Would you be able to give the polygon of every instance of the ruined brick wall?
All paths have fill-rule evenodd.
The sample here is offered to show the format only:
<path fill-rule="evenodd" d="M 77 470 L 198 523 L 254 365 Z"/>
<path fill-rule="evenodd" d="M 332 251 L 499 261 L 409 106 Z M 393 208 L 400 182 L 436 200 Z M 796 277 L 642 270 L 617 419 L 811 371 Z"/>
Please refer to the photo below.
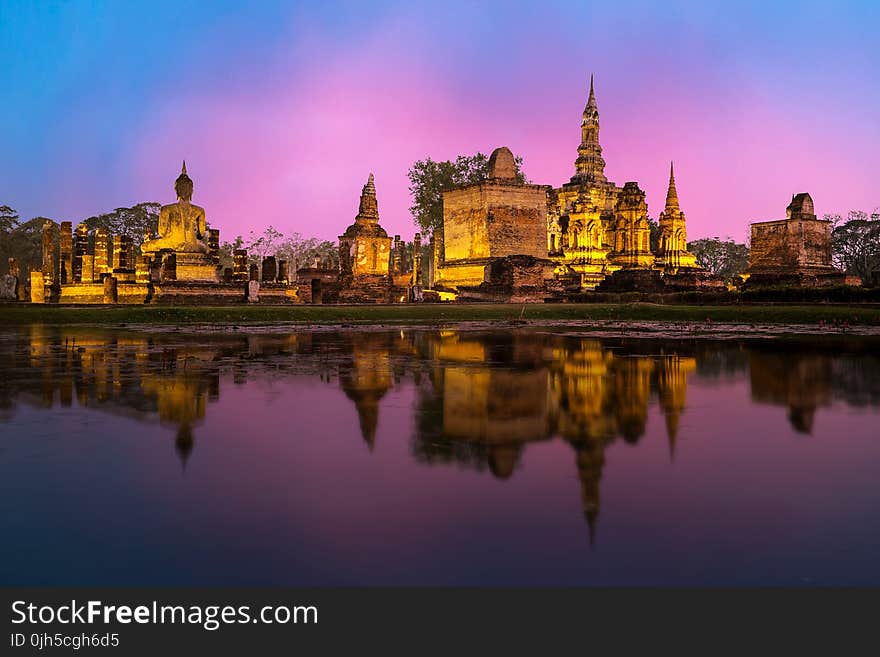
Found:
<path fill-rule="evenodd" d="M 547 188 L 536 185 L 523 185 L 489 182 L 443 193 L 444 223 L 444 256 L 446 261 L 516 255 L 527 255 L 544 259 L 547 254 Z"/>
<path fill-rule="evenodd" d="M 831 222 L 822 220 L 802 220 L 796 222 L 794 236 L 800 243 L 799 256 L 799 265 L 809 267 L 831 267 Z"/>
<path fill-rule="evenodd" d="M 392 238 L 387 237 L 359 235 L 355 237 L 341 236 L 339 240 L 339 249 L 342 272 L 353 275 L 385 275 L 389 273 L 391 253 Z"/>
<path fill-rule="evenodd" d="M 829 221 L 815 219 L 795 219 L 755 223 L 751 225 L 750 269 L 773 268 L 794 269 L 800 267 L 831 267 L 831 225 Z"/>
<path fill-rule="evenodd" d="M 787 221 L 776 221 L 756 223 L 751 225 L 750 263 L 750 269 L 766 267 L 794 267 L 796 263 L 796 255 L 790 251 L 788 238 Z"/>

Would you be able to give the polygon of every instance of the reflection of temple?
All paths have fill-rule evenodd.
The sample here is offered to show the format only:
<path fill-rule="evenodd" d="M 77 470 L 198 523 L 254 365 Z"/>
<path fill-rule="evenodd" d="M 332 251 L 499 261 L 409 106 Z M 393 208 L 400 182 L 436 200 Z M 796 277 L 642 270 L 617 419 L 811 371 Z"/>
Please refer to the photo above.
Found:
<path fill-rule="evenodd" d="M 854 405 L 880 404 L 880 364 L 875 343 L 850 339 L 845 345 L 787 342 L 687 342 L 640 340 L 601 340 L 531 331 L 320 331 L 291 334 L 200 335 L 198 341 L 182 336 L 93 328 L 33 326 L 6 338 L 18 348 L 0 350 L 0 423 L 12 417 L 19 401 L 40 408 L 79 406 L 174 428 L 175 448 L 184 463 L 196 445 L 196 434 L 212 403 L 220 397 L 224 373 L 237 385 L 266 373 L 276 377 L 280 371 L 306 375 L 343 392 L 357 410 L 360 433 L 371 450 L 375 445 L 383 400 L 402 380 L 415 387 L 417 404 L 412 449 L 416 461 L 429 464 L 454 464 L 491 473 L 500 480 L 513 477 L 530 444 L 558 439 L 572 448 L 584 518 L 593 537 L 600 513 L 600 489 L 609 445 L 619 441 L 632 445 L 642 442 L 653 404 L 662 416 L 671 457 L 675 455 L 686 411 L 688 378 L 693 373 L 708 387 L 715 380 L 739 378 L 748 373 L 753 401 L 787 407 L 791 425 L 798 432 L 811 432 L 816 410 L 841 398 Z"/>
<path fill-rule="evenodd" d="M 365 333 L 353 335 L 351 347 L 351 360 L 339 369 L 339 385 L 349 399 L 355 403 L 358 415 L 361 434 L 370 449 L 374 449 L 379 412 L 379 402 L 393 384 L 390 360 L 391 351 L 387 334 Z"/>
<path fill-rule="evenodd" d="M 830 406 L 832 397 L 831 390 L 831 361 L 826 355 L 805 353 L 767 352 L 757 349 L 751 352 L 749 372 L 751 379 L 752 400 L 759 402 L 786 406 L 788 410 L 788 418 L 793 428 L 800 433 L 812 433 L 816 408 L 823 406 Z"/>
<path fill-rule="evenodd" d="M 421 411 L 425 418 L 416 435 L 416 456 L 428 463 L 455 461 L 488 468 L 498 478 L 510 478 L 527 444 L 560 437 L 571 445 L 580 482 L 583 513 L 593 537 L 601 505 L 599 486 L 603 471 L 606 447 L 618 437 L 636 444 L 644 433 L 652 394 L 656 392 L 668 427 L 670 444 L 674 444 L 686 396 L 687 374 L 695 369 L 695 359 L 674 355 L 652 356 L 617 354 L 597 340 L 556 338 L 525 332 L 504 335 L 448 332 L 428 340 L 421 353 L 431 362 L 430 386 L 422 386 Z"/>
<path fill-rule="evenodd" d="M 194 429 L 204 419 L 208 403 L 219 397 L 219 374 L 214 361 L 217 351 L 200 347 L 164 347 L 143 336 L 104 332 L 98 329 L 53 329 L 36 326 L 30 329 L 28 368 L 10 368 L 11 379 L 4 382 L 4 387 L 14 390 L 25 401 L 50 409 L 57 401 L 63 407 L 77 405 L 142 421 L 158 421 L 176 428 L 175 448 L 184 464 L 194 446 Z M 41 375 L 36 381 L 27 374 L 36 369 Z"/>
<path fill-rule="evenodd" d="M 697 368 L 696 359 L 691 357 L 684 357 L 676 355 L 671 355 L 662 357 L 657 373 L 657 389 L 661 408 L 664 414 L 667 436 L 669 444 L 670 457 L 674 457 L 677 437 L 679 429 L 681 413 L 685 407 L 686 387 L 687 376 Z"/>

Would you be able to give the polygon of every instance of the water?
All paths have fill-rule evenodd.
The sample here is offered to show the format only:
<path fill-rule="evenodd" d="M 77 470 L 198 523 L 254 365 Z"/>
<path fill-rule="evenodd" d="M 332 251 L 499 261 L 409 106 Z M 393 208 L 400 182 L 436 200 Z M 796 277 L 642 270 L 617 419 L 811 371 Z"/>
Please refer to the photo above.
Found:
<path fill-rule="evenodd" d="M 880 350 L 876 338 L 798 339 L 597 338 L 569 327 L 491 330 L 345 330 L 249 334 L 233 329 L 212 333 L 38 326 L 0 331 L 0 518 L 0 585 L 378 585 L 419 584 L 521 585 L 878 585 L 880 537 Z"/>

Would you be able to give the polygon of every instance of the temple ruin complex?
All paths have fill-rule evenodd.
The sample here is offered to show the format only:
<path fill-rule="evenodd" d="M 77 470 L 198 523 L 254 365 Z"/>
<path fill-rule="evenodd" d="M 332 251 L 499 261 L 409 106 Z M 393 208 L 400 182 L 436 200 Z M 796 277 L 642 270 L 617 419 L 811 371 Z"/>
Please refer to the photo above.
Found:
<path fill-rule="evenodd" d="M 109 235 L 105 229 L 47 221 L 42 234 L 42 267 L 30 272 L 30 300 L 35 303 L 395 303 L 445 299 L 509 302 L 534 302 L 578 299 L 590 291 L 660 293 L 725 288 L 725 282 L 705 272 L 688 249 L 686 220 L 676 185 L 674 165 L 670 163 L 668 189 L 653 237 L 645 193 L 635 180 L 619 185 L 607 179 L 600 137 L 600 115 L 592 76 L 571 179 L 557 187 L 524 182 L 511 149 L 501 146 L 490 155 L 486 180 L 445 191 L 442 195 L 442 224 L 431 235 L 424 281 L 420 232 L 409 245 L 381 227 L 375 177 L 371 172 L 362 188 L 355 220 L 338 238 L 339 265 L 326 262 L 299 263 L 295 272 L 288 261 L 269 254 L 258 259 L 241 249 L 234 250 L 231 267 L 220 266 L 220 230 L 209 228 L 205 209 L 192 203 L 194 185 L 184 163 L 174 185 L 177 201 L 161 208 L 156 229 L 145 234 L 139 247 L 131 235 Z M 816 219 L 810 195 L 803 193 L 793 197 L 784 220 L 752 223 L 747 286 L 856 284 L 831 265 L 830 222 Z M 12 264 L 2 283 L 0 298 L 16 301 L 26 294 L 17 265 Z"/>

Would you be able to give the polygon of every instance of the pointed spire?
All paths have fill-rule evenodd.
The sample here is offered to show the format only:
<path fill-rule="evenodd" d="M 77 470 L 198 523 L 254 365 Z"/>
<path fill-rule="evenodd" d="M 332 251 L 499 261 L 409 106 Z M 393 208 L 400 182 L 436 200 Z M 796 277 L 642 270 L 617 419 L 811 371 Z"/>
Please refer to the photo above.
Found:
<path fill-rule="evenodd" d="M 373 173 L 369 173 L 367 182 L 363 187 L 359 206 L 358 219 L 366 221 L 378 221 L 378 208 L 376 196 L 376 190 Z"/>
<path fill-rule="evenodd" d="M 594 80 L 593 75 L 591 72 L 590 83 L 590 88 L 588 101 L 587 108 L 597 109 L 597 103 L 594 90 Z"/>
<path fill-rule="evenodd" d="M 670 167 L 670 173 L 669 184 L 666 199 L 666 210 L 680 210 L 679 206 L 679 202 L 675 185 L 674 172 L 674 164 L 671 160 Z"/>
<path fill-rule="evenodd" d="M 671 411 L 665 414 L 665 421 L 669 450 L 670 462 L 674 462 L 676 449 L 678 431 L 680 419 L 679 413 L 676 411 Z"/>
<path fill-rule="evenodd" d="M 185 158 L 182 163 L 182 166 L 181 175 L 187 175 L 186 165 Z"/>
<path fill-rule="evenodd" d="M 598 509 L 586 511 L 585 516 L 587 522 L 589 534 L 589 547 L 592 552 L 595 548 L 595 544 L 597 529 Z"/>

